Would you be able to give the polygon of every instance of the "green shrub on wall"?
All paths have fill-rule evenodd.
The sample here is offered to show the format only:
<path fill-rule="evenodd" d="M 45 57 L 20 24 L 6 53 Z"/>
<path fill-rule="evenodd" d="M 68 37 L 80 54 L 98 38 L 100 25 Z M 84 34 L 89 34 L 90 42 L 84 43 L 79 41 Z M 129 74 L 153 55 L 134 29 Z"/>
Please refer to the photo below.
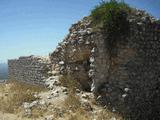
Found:
<path fill-rule="evenodd" d="M 93 25 L 97 28 L 103 29 L 102 30 L 102 31 L 107 37 L 106 41 L 108 46 L 113 47 L 115 43 L 119 40 L 121 36 L 124 36 L 128 34 L 129 30 L 129 23 L 127 19 L 128 15 L 131 11 L 131 9 L 126 3 L 122 2 L 117 2 L 116 0 L 112 0 L 109 2 L 101 2 L 100 5 L 96 6 L 91 12 L 91 17 L 93 21 Z"/>
<path fill-rule="evenodd" d="M 160 19 L 156 21 L 158 22 L 156 23 L 160 24 Z"/>

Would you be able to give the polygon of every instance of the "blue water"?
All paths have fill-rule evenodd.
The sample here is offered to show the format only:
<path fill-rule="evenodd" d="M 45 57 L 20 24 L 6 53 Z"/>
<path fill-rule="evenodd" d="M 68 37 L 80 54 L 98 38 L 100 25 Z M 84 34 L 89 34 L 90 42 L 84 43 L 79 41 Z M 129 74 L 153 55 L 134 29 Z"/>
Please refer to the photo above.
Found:
<path fill-rule="evenodd" d="M 8 75 L 8 65 L 5 63 L 0 63 L 0 80 L 2 80 L 7 79 Z"/>

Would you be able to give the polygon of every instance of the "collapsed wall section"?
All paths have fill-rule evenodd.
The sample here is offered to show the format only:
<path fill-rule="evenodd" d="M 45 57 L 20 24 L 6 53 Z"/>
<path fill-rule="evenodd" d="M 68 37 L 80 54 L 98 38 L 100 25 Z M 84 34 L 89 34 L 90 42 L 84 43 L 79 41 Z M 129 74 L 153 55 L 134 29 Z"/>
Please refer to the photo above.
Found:
<path fill-rule="evenodd" d="M 48 77 L 48 73 L 52 66 L 52 72 L 55 73 L 54 69 L 59 73 L 65 75 L 71 75 L 73 79 L 79 82 L 84 90 L 91 89 L 99 101 L 110 106 L 113 111 L 117 111 L 130 116 L 133 120 L 137 119 L 144 119 L 148 120 L 155 119 L 159 119 L 160 109 L 160 49 L 160 33 L 159 24 L 157 24 L 155 19 L 150 16 L 143 11 L 136 10 L 133 14 L 129 15 L 128 20 L 130 24 L 130 28 L 128 36 L 120 36 L 115 45 L 112 49 L 112 55 L 108 49 L 106 43 L 106 33 L 105 35 L 100 31 L 93 32 L 93 28 L 91 20 L 87 17 L 83 19 L 75 24 L 73 24 L 69 31 L 70 32 L 64 40 L 64 41 L 60 43 L 54 52 L 50 54 L 51 63 L 46 59 L 39 57 L 30 56 L 28 57 L 21 57 L 15 60 L 8 60 L 9 68 L 9 80 L 17 80 L 24 81 L 29 83 L 38 84 L 42 84 L 45 82 L 43 80 Z"/>
<path fill-rule="evenodd" d="M 17 80 L 22 82 L 26 82 L 32 84 L 40 85 L 44 85 L 44 81 L 43 80 L 48 77 L 48 72 L 50 69 L 50 62 L 48 58 L 39 57 L 33 56 L 30 56 L 26 57 L 21 57 L 18 59 L 16 59 L 8 60 L 8 66 L 9 74 L 8 79 L 11 80 Z"/>
<path fill-rule="evenodd" d="M 140 119 L 144 119 L 148 120 L 153 119 L 153 115 L 155 116 L 154 119 L 160 119 L 158 117 L 160 113 L 160 98 L 159 94 L 160 88 L 160 75 L 159 77 L 160 69 L 160 54 L 159 56 L 160 48 L 160 27 L 157 23 L 156 19 L 152 17 L 144 11 L 138 10 L 134 10 L 132 14 L 129 15 L 128 20 L 130 25 L 129 34 L 126 36 L 119 36 L 119 39 L 115 45 L 112 49 L 112 54 L 108 49 L 106 43 L 107 37 L 107 33 L 103 34 L 101 30 L 93 32 L 93 27 L 90 20 L 86 18 L 71 26 L 70 32 L 64 40 L 50 56 L 52 63 L 57 63 L 60 67 L 60 74 L 71 74 L 77 81 L 81 83 L 82 87 L 87 88 L 91 87 L 91 91 L 93 91 L 97 97 L 97 100 L 103 104 L 110 106 L 113 111 L 117 111 L 129 117 L 134 120 L 135 118 Z"/>
<path fill-rule="evenodd" d="M 73 24 L 69 31 L 70 32 L 63 41 L 63 42 L 60 43 L 54 52 L 50 54 L 51 63 L 55 65 L 55 63 L 59 65 L 60 67 L 60 73 L 64 75 L 69 74 L 72 78 L 80 83 L 82 88 L 85 90 L 90 90 L 91 85 L 92 81 L 88 74 L 88 73 L 90 69 L 90 59 L 91 51 L 94 45 L 94 39 L 92 35 L 93 34 L 91 26 L 91 20 L 86 17 L 80 21 L 75 24 Z"/>

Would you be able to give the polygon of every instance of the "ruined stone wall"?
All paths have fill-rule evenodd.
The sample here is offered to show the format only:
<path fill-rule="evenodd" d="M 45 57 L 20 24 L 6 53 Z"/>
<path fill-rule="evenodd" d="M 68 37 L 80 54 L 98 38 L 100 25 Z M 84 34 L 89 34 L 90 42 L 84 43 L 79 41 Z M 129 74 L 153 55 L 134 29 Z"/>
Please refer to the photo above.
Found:
<path fill-rule="evenodd" d="M 51 66 L 48 58 L 45 58 L 33 56 L 28 56 L 30 57 L 21 57 L 18 59 L 16 59 L 8 60 L 9 79 L 10 80 L 16 80 L 29 83 L 32 84 L 40 85 L 44 85 L 44 81 L 43 80 L 48 77 L 48 71 L 50 70 L 50 66 Z"/>
<path fill-rule="evenodd" d="M 69 33 L 63 41 L 58 46 L 54 52 L 50 54 L 51 64 L 48 60 L 41 58 L 32 56 L 28 57 L 22 57 L 18 59 L 8 61 L 9 67 L 9 80 L 17 80 L 24 81 L 35 84 L 43 84 L 43 80 L 48 77 L 48 72 L 50 71 L 50 67 L 52 67 L 52 72 L 49 73 L 55 74 L 55 71 L 61 74 L 66 75 L 70 75 L 74 78 L 71 80 L 75 80 L 80 83 L 83 90 L 89 90 L 93 91 L 98 101 L 105 105 L 107 104 L 114 112 L 117 111 L 129 117 L 134 120 L 152 120 L 153 118 L 156 120 L 160 119 L 159 117 L 160 111 L 160 42 L 160 32 L 159 27 L 156 20 L 148 14 L 143 11 L 136 10 L 129 16 L 128 20 L 130 24 L 130 28 L 128 36 L 120 36 L 115 45 L 110 52 L 106 43 L 107 35 L 102 34 L 101 30 L 95 30 L 92 25 L 92 21 L 87 16 L 80 21 L 79 21 L 70 28 Z"/>
<path fill-rule="evenodd" d="M 94 45 L 94 40 L 92 34 L 91 21 L 87 18 L 85 18 L 75 24 L 73 24 L 69 31 L 70 32 L 63 41 L 64 42 L 59 43 L 59 45 L 56 49 L 51 55 L 50 53 L 50 58 L 53 64 L 57 63 L 60 67 L 60 71 L 63 75 L 68 74 L 70 74 L 74 80 L 78 81 L 81 85 L 82 88 L 86 90 L 90 90 L 91 85 L 92 81 L 88 74 L 90 67 L 89 61 L 90 57 L 91 51 Z"/>
<path fill-rule="evenodd" d="M 128 36 L 120 36 L 119 40 L 120 39 L 112 49 L 112 55 L 108 49 L 106 43 L 106 36 L 100 30 L 95 32 L 93 27 L 91 25 L 91 21 L 85 18 L 77 23 L 72 25 L 70 32 L 64 40 L 50 56 L 52 63 L 57 63 L 60 67 L 60 71 L 62 74 L 69 73 L 79 81 L 84 88 L 89 88 L 91 85 L 91 91 L 93 91 L 97 97 L 97 100 L 103 104 L 109 105 L 113 111 L 118 111 L 134 120 L 144 119 L 148 120 L 153 119 L 152 115 L 159 116 L 160 112 L 160 86 L 159 76 L 160 70 L 160 32 L 159 27 L 157 27 L 156 19 L 152 17 L 144 11 L 136 10 L 129 16 L 128 20 L 130 24 L 130 30 Z M 160 119 L 159 117 L 154 117 L 154 119 Z"/>
<path fill-rule="evenodd" d="M 113 111 L 121 111 L 124 115 L 128 115 L 131 119 L 135 120 L 144 119 L 148 120 L 155 119 L 159 119 L 160 109 L 160 86 L 159 88 L 160 82 L 160 53 L 159 55 L 160 49 L 160 30 L 157 23 L 155 19 L 151 17 L 143 11 L 136 11 L 134 15 L 130 16 L 129 20 L 130 24 L 130 33 L 128 36 L 120 38 L 116 45 L 112 50 L 115 54 L 110 54 L 107 48 L 105 40 L 108 40 L 102 35 L 96 35 L 97 37 L 95 41 L 96 45 L 95 47 L 94 60 L 95 69 L 93 69 L 94 73 L 93 80 L 93 85 L 92 89 L 98 96 L 99 101 L 110 106 Z"/>

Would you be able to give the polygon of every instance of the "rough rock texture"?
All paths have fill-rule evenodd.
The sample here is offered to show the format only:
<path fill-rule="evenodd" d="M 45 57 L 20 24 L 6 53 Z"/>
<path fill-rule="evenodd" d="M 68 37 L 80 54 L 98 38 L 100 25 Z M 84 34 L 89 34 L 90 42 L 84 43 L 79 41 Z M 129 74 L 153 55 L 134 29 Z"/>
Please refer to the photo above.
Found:
<path fill-rule="evenodd" d="M 159 115 L 160 113 L 160 80 L 159 74 L 160 72 L 160 66 L 159 62 L 160 58 L 159 51 L 160 53 L 160 31 L 159 26 L 154 18 L 145 13 L 144 11 L 136 10 L 133 14 L 129 16 L 130 28 L 130 34 L 125 37 L 121 36 L 115 46 L 112 50 L 112 55 L 108 50 L 105 44 L 106 39 L 104 35 L 96 35 L 95 44 L 96 44 L 95 55 L 94 59 L 95 59 L 94 65 L 96 66 L 94 75 L 93 80 L 93 90 L 96 94 L 100 94 L 99 100 L 103 103 L 111 106 L 116 110 L 123 112 L 131 117 L 131 119 L 137 120 L 142 119 L 150 120 L 151 119 L 160 119 Z"/>
<path fill-rule="evenodd" d="M 67 36 L 63 41 L 63 42 L 59 44 L 59 45 L 56 49 L 50 56 L 51 61 L 53 64 L 57 63 L 60 67 L 60 72 L 63 74 L 71 74 L 73 78 L 74 79 L 81 83 L 82 87 L 82 88 L 87 90 L 91 88 L 90 87 L 92 82 L 88 75 L 89 68 L 90 68 L 89 64 L 89 60 L 92 48 L 93 48 L 94 44 L 94 40 L 92 34 L 92 28 L 90 28 L 91 24 L 91 22 L 88 18 L 84 18 L 84 19 L 80 21 L 75 24 L 73 24 L 69 31 L 71 32 L 67 35 Z"/>
<path fill-rule="evenodd" d="M 23 82 L 27 82 L 33 84 L 44 85 L 44 81 L 42 81 L 46 78 L 48 78 L 48 71 L 49 71 L 51 67 L 49 59 L 47 58 L 33 56 L 29 56 L 27 57 L 21 57 L 18 59 L 8 60 L 9 72 L 9 80 L 18 80 Z"/>
<path fill-rule="evenodd" d="M 158 115 L 160 114 L 160 106 L 159 85 L 160 83 L 159 78 L 160 66 L 159 61 L 160 57 L 159 55 L 160 37 L 160 33 L 159 26 L 156 21 L 156 19 L 152 17 L 144 11 L 137 10 L 133 10 L 133 13 L 129 16 L 128 20 L 130 24 L 130 30 L 128 36 L 121 36 L 119 41 L 116 44 L 114 48 L 112 48 L 112 54 L 108 51 L 106 43 L 106 36 L 99 31 L 93 33 L 93 29 L 91 25 L 91 21 L 85 18 L 72 26 L 69 34 L 64 40 L 50 56 L 52 63 L 56 63 L 60 65 L 60 73 L 65 74 L 71 74 L 75 79 L 79 81 L 84 88 L 89 88 L 92 82 L 91 92 L 92 90 L 98 98 L 97 99 L 104 104 L 110 105 L 113 111 L 119 111 L 133 119 L 159 119 Z"/>
<path fill-rule="evenodd" d="M 160 54 L 159 56 L 160 48 L 160 25 L 158 24 L 156 19 L 152 17 L 144 11 L 137 10 L 133 10 L 133 13 L 129 15 L 128 20 L 130 24 L 130 28 L 128 36 L 120 36 L 119 40 L 112 49 L 111 47 L 112 53 L 108 50 L 106 43 L 106 35 L 102 34 L 101 30 L 99 31 L 93 31 L 92 21 L 87 17 L 83 19 L 75 24 L 73 24 L 69 31 L 71 31 L 64 40 L 58 46 L 54 52 L 50 54 L 50 58 L 52 67 L 52 71 L 49 73 L 54 76 L 50 78 L 52 79 L 47 79 L 46 83 L 52 90 L 58 78 L 57 74 L 63 75 L 70 74 L 73 78 L 79 82 L 84 90 L 88 90 L 91 88 L 97 98 L 97 100 L 103 104 L 109 105 L 114 112 L 117 111 L 121 112 L 124 115 L 134 120 L 156 120 L 160 119 L 160 79 L 159 75 L 160 71 Z M 43 66 L 50 65 L 46 62 L 39 62 L 39 59 L 32 58 L 21 58 L 17 60 L 9 60 L 9 78 L 12 79 L 22 80 L 36 82 L 42 82 L 42 78 L 46 75 L 46 71 Z"/>

